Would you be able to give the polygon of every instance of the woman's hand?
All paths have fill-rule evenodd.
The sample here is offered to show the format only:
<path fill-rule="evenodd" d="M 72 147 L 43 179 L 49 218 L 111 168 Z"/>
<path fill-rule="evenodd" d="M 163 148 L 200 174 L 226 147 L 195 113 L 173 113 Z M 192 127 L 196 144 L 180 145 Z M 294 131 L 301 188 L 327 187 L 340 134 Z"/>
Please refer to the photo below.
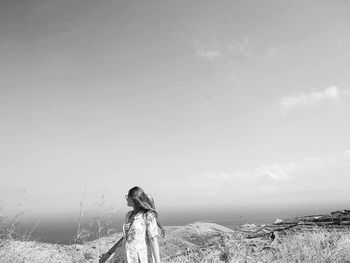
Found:
<path fill-rule="evenodd" d="M 107 261 L 110 256 L 110 254 L 106 253 L 104 254 L 103 254 L 100 256 L 99 263 L 103 263 Z"/>

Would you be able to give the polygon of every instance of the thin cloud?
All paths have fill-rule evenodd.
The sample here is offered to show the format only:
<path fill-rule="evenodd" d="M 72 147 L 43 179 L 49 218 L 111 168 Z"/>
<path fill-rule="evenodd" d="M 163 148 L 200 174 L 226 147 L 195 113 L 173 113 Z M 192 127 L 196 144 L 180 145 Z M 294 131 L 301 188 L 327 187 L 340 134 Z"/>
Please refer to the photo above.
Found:
<path fill-rule="evenodd" d="M 286 113 L 292 110 L 300 107 L 313 106 L 314 106 L 320 103 L 328 101 L 335 102 L 339 99 L 339 90 L 337 86 L 332 86 L 322 91 L 313 92 L 308 94 L 302 93 L 297 95 L 286 97 L 281 99 L 280 105 L 282 113 Z"/>
<path fill-rule="evenodd" d="M 229 174 L 225 173 L 208 174 L 185 178 L 181 180 L 159 182 L 157 187 L 168 193 L 172 193 L 175 196 L 184 196 L 194 198 L 193 201 L 202 196 L 213 196 L 215 199 L 219 195 L 225 196 L 231 198 L 244 198 L 253 200 L 257 196 L 268 197 L 276 194 L 295 193 L 299 191 L 322 191 L 329 186 L 337 190 L 344 190 L 345 184 L 341 183 L 347 175 L 347 172 L 350 167 L 350 155 L 347 149 L 342 152 L 334 155 L 306 158 L 294 162 L 266 164 L 251 170 L 234 172 Z"/>
<path fill-rule="evenodd" d="M 292 167 L 290 165 L 284 166 L 279 165 L 275 163 L 274 163 L 270 165 L 265 165 L 257 169 L 256 170 L 256 176 L 259 177 L 267 177 L 272 180 L 277 180 L 277 181 L 290 179 L 289 178 L 289 173 L 292 169 Z"/>
<path fill-rule="evenodd" d="M 255 173 L 253 174 L 255 178 L 269 178 L 275 181 L 281 181 L 290 179 L 294 179 L 298 175 L 303 175 L 303 176 L 307 173 L 315 171 L 319 171 L 337 168 L 348 166 L 350 166 L 350 158 L 349 154 L 350 152 L 347 150 L 341 153 L 334 155 L 318 157 L 309 158 L 305 158 L 299 161 L 295 162 L 289 162 L 285 164 L 278 164 L 274 163 L 269 165 L 263 165 L 262 167 L 255 169 Z"/>
<path fill-rule="evenodd" d="M 169 190 L 173 190 L 178 189 L 176 190 L 187 189 L 197 190 L 202 189 L 211 189 L 218 188 L 221 184 L 221 182 L 225 181 L 229 181 L 231 178 L 231 176 L 225 173 L 221 173 L 217 174 L 206 174 L 194 177 L 189 177 L 185 179 L 176 181 L 174 181 L 170 183 L 159 182 L 158 185 L 162 187 L 166 187 Z"/>
<path fill-rule="evenodd" d="M 224 58 L 222 53 L 218 50 L 210 50 L 208 51 L 197 51 L 197 54 L 201 57 L 207 60 L 212 61 L 219 61 L 223 59 Z"/>
<path fill-rule="evenodd" d="M 305 170 L 320 170 L 327 169 L 335 167 L 345 167 L 350 166 L 350 154 L 349 156 L 350 151 L 347 150 L 342 153 L 337 155 L 321 157 L 319 158 L 305 158 L 301 163 L 299 168 L 303 168 Z"/>
<path fill-rule="evenodd" d="M 218 193 L 224 186 L 226 184 L 232 179 L 231 175 L 224 173 L 220 173 L 216 174 L 206 174 L 194 177 L 189 177 L 185 179 L 176 181 L 168 182 L 158 182 L 158 187 L 166 191 L 187 193 L 185 195 L 192 196 L 196 196 L 204 193 L 214 195 Z"/>
<path fill-rule="evenodd" d="M 194 177 L 189 177 L 185 179 L 166 183 L 162 182 L 158 182 L 158 186 L 165 187 L 169 190 L 173 190 L 178 189 L 178 190 L 187 189 L 197 190 L 204 189 L 216 189 L 231 183 L 248 183 L 271 182 L 280 183 L 295 179 L 298 174 L 304 175 L 309 172 L 339 167 L 350 166 L 350 150 L 346 150 L 339 154 L 335 155 L 309 158 L 305 158 L 296 162 L 290 162 L 283 164 L 271 163 L 273 164 L 266 164 L 249 171 L 240 171 L 230 174 L 226 173 L 206 174 Z"/>
<path fill-rule="evenodd" d="M 228 47 L 227 48 L 231 55 L 236 56 L 234 57 L 239 56 L 248 57 L 252 56 L 252 53 L 249 47 L 249 43 L 247 38 L 245 38 L 242 42 L 238 42 L 228 45 Z"/>
<path fill-rule="evenodd" d="M 225 59 L 229 60 L 234 59 L 238 57 L 248 57 L 252 56 L 252 52 L 249 47 L 248 40 L 249 39 L 244 39 L 244 40 L 240 42 L 230 43 L 230 44 L 219 49 L 218 48 L 210 49 L 206 49 L 200 48 L 197 50 L 197 54 L 201 57 L 202 57 L 211 61 L 223 60 Z M 225 52 L 226 56 L 223 56 Z"/>

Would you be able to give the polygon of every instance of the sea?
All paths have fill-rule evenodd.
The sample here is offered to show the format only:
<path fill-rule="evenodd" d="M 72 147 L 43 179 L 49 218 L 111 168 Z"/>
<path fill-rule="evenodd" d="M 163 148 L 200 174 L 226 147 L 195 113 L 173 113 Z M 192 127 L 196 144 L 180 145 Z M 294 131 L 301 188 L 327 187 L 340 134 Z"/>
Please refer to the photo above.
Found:
<path fill-rule="evenodd" d="M 18 238 L 22 238 L 55 244 L 63 244 L 67 245 L 83 241 L 88 241 L 114 233 L 122 231 L 122 225 L 125 213 L 100 214 L 95 212 L 85 212 L 83 215 L 78 212 L 76 213 L 62 214 L 38 215 L 24 216 L 16 221 L 16 227 L 13 235 Z M 216 223 L 232 229 L 236 229 L 244 224 L 257 224 L 257 225 L 273 223 L 277 218 L 283 219 L 306 215 L 323 214 L 330 212 L 329 208 L 305 208 L 283 209 L 265 209 L 243 210 L 199 211 L 183 211 L 179 210 L 169 211 L 162 213 L 159 218 L 160 223 L 165 226 L 180 226 L 189 224 L 195 222 L 207 222 Z"/>

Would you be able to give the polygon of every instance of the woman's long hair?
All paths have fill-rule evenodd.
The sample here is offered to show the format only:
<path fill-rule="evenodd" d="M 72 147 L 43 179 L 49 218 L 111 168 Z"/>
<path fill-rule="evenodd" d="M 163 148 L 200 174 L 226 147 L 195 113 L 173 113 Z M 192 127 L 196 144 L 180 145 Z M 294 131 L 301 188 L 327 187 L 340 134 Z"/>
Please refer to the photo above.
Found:
<path fill-rule="evenodd" d="M 142 188 L 135 186 L 129 190 L 128 195 L 133 201 L 136 209 L 141 211 L 143 213 L 152 212 L 154 215 L 156 219 L 157 224 L 161 231 L 161 236 L 164 237 L 165 233 L 165 231 L 158 221 L 158 214 L 155 208 L 154 202 L 153 198 L 151 198 L 144 192 Z"/>

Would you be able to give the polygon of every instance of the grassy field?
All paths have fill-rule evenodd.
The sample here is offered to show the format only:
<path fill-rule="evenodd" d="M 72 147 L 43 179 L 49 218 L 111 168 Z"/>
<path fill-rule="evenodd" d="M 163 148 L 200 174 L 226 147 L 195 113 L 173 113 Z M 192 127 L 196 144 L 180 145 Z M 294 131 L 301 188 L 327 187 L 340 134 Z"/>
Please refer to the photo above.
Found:
<path fill-rule="evenodd" d="M 267 262 L 285 263 L 296 262 L 314 262 L 321 263 L 350 262 L 350 237 L 349 232 L 319 230 L 311 232 L 303 232 L 288 234 L 282 238 L 279 238 L 271 242 L 267 241 L 254 241 L 226 236 L 221 237 L 212 245 L 192 251 L 187 254 L 164 260 L 164 262 L 171 263 L 187 263 L 232 262 Z"/>
<path fill-rule="evenodd" d="M 300 262 L 315 262 L 319 263 L 326 262 L 332 263 L 341 262 L 350 262 L 350 234 L 348 230 L 330 230 L 320 229 L 300 231 L 296 231 L 277 236 L 273 241 L 269 238 L 247 239 L 238 231 L 233 231 L 219 225 L 208 223 L 195 223 L 186 226 L 172 227 L 166 227 L 167 234 L 165 238 L 160 239 L 161 254 L 163 263 L 176 263 L 243 262 L 277 262 L 281 263 Z M 49 244 L 32 241 L 25 241 L 2 239 L 0 245 L 0 263 L 69 263 L 98 262 L 99 255 L 107 250 L 121 235 L 115 234 L 82 244 L 70 245 L 61 245 Z"/>

